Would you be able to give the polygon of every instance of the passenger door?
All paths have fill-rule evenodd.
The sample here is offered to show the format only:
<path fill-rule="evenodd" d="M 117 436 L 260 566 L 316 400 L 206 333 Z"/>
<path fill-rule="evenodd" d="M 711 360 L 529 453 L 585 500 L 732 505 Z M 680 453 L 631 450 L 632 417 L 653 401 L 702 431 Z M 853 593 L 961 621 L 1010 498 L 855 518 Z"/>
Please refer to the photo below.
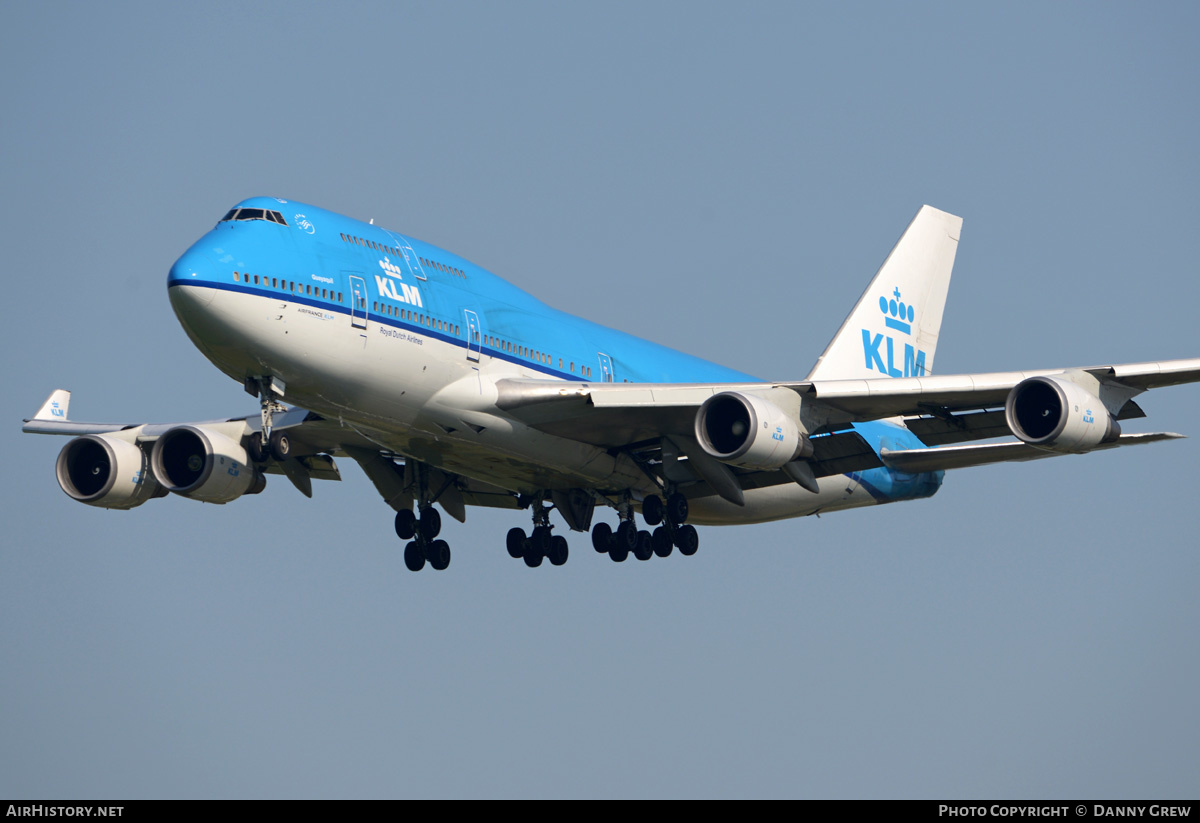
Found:
<path fill-rule="evenodd" d="M 348 290 L 350 298 L 350 315 L 352 327 L 363 329 L 367 329 L 368 313 L 368 296 L 366 284 L 364 278 L 359 273 L 346 272 L 348 283 Z"/>

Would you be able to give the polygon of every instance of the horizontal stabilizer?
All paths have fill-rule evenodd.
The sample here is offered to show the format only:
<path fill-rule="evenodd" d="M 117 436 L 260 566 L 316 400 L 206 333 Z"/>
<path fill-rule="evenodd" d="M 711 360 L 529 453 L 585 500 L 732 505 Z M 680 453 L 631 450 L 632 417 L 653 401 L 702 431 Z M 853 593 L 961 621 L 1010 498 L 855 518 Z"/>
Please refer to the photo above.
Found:
<path fill-rule="evenodd" d="M 1052 452 L 1017 441 L 992 444 L 949 446 L 925 449 L 898 450 L 882 449 L 881 456 L 884 464 L 891 469 L 912 473 L 961 468 L 984 465 L 1001 462 L 1017 462 L 1059 456 L 1060 452 Z M 1098 446 L 1092 451 L 1184 438 L 1181 434 L 1164 432 L 1121 435 L 1118 440 Z"/>

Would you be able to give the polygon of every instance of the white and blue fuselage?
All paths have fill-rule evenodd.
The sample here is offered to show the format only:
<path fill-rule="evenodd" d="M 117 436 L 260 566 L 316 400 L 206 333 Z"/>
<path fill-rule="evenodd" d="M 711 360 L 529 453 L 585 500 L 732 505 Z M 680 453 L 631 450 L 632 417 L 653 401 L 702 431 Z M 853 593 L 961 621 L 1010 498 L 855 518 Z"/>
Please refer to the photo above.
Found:
<path fill-rule="evenodd" d="M 223 372 L 240 382 L 257 375 L 274 375 L 286 388 L 286 400 L 341 423 L 383 447 L 447 471 L 516 492 L 531 494 L 553 488 L 590 488 L 650 494 L 657 488 L 630 456 L 534 429 L 497 408 L 496 382 L 509 378 L 605 383 L 752 383 L 756 378 L 554 309 L 473 263 L 430 244 L 309 205 L 269 198 L 251 198 L 241 203 L 182 255 L 170 270 L 168 285 L 172 306 L 192 341 Z M 714 496 L 691 499 L 691 522 L 714 524 L 757 522 L 933 495 L 941 484 L 942 471 L 911 474 L 885 467 L 820 478 L 817 494 L 790 482 L 746 491 L 744 507 Z M 924 448 L 905 426 L 886 422 L 853 424 L 874 450 Z"/>

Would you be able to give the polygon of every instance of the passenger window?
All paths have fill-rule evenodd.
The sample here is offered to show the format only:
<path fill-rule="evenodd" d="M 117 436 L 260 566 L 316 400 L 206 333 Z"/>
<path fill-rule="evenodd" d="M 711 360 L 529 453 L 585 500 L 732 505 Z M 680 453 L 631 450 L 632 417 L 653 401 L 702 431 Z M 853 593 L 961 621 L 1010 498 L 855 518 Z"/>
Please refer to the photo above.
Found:
<path fill-rule="evenodd" d="M 240 282 L 240 276 L 238 272 L 234 271 L 233 273 L 235 281 L 236 282 Z"/>

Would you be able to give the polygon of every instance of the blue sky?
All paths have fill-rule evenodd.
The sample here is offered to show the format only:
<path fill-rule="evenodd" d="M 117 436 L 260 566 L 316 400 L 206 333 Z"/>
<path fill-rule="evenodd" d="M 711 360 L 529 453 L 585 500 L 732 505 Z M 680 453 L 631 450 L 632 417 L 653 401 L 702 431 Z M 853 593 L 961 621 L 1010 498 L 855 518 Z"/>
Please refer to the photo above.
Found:
<path fill-rule="evenodd" d="M 19 425 L 56 386 L 73 389 L 72 417 L 97 420 L 191 420 L 254 412 L 255 403 L 192 348 L 166 302 L 168 267 L 237 200 L 261 193 L 314 203 L 445 246 L 566 310 L 768 378 L 802 378 L 922 202 L 966 218 L 936 362 L 941 373 L 1087 365 L 1197 356 L 1197 8 L 1193 5 L 556 3 L 261 4 L 5 4 L 0 10 L 0 188 L 9 313 L 3 328 L 7 470 L 1 483 L 7 534 L 0 551 L 0 797 L 416 796 L 1195 797 L 1200 749 L 1196 516 L 1198 441 L 952 473 L 933 500 L 760 526 L 703 530 L 696 557 L 612 564 L 575 535 L 568 565 L 530 570 L 504 553 L 503 533 L 526 515 L 480 511 L 445 528 L 455 556 L 448 573 L 406 573 L 387 509 L 353 463 L 307 502 L 284 482 L 221 508 L 172 497 L 123 513 L 75 505 L 55 486 L 52 463 L 64 441 L 20 434 Z M 1141 397 L 1150 418 L 1127 428 L 1196 434 L 1196 386 Z"/>

